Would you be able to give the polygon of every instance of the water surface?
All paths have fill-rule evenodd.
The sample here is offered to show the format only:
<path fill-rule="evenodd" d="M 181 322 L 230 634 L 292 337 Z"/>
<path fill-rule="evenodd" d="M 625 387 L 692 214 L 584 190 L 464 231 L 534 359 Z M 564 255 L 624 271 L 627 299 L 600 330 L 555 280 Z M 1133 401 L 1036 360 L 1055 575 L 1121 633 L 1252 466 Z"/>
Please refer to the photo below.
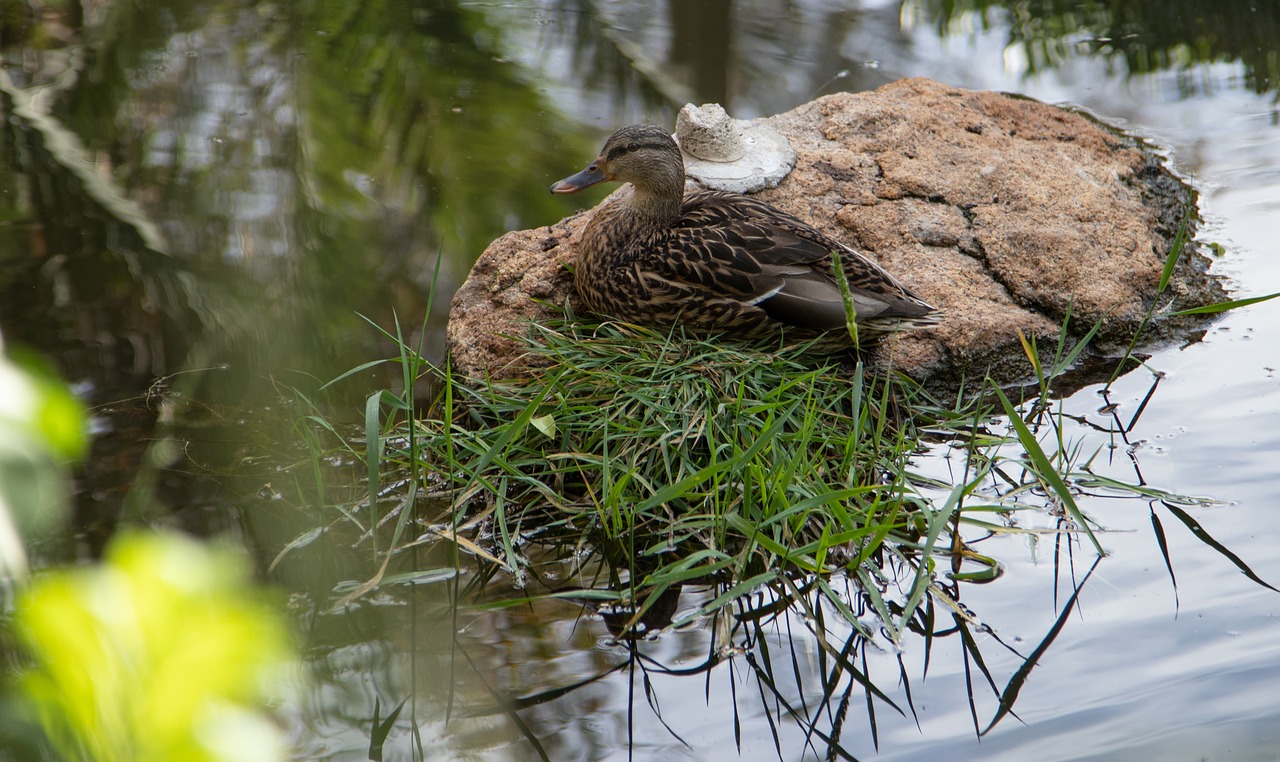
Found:
<path fill-rule="evenodd" d="M 1203 2 L 789 2 L 626 3 L 597 0 L 258 5 L 239 1 L 101 3 L 63 46 L 34 36 L 6 41 L 5 66 L 16 88 L 48 99 L 30 114 L 8 96 L 0 165 L 0 326 L 6 339 L 49 355 L 97 413 L 94 455 L 82 473 L 73 538 L 42 543 L 44 561 L 92 556 L 119 520 L 147 518 L 240 537 L 258 557 L 265 577 L 289 591 L 314 677 L 283 710 L 302 759 L 366 759 L 373 717 L 410 698 L 386 740 L 386 758 L 529 759 L 535 751 L 509 713 L 479 714 L 498 695 L 527 697 L 601 676 L 517 714 L 551 759 L 804 759 L 825 757 L 829 747 L 779 707 L 783 696 L 856 759 L 1275 759 L 1280 757 L 1280 594 L 1256 584 L 1158 502 L 1084 495 L 1081 507 L 1104 527 L 1108 556 L 1096 565 L 1086 542 L 1069 558 L 1049 539 L 1007 534 L 980 544 L 1007 567 L 996 583 L 963 586 L 963 601 L 992 632 L 977 633 L 988 670 L 1002 687 L 1052 628 L 1075 585 L 1094 567 L 1072 613 L 1020 691 L 1014 711 L 978 742 L 969 697 L 985 725 L 997 703 L 953 636 L 934 638 L 926 674 L 922 640 L 907 639 L 900 654 L 864 645 L 859 662 L 892 699 L 906 706 L 899 656 L 918 717 L 877 706 L 873 725 L 859 691 L 842 715 L 822 691 L 823 661 L 801 616 L 763 623 L 753 647 L 713 664 L 721 624 L 710 622 L 627 649 L 612 640 L 604 621 L 568 600 L 451 615 L 444 584 L 394 585 L 334 613 L 340 583 L 371 575 L 370 543 L 340 528 L 265 570 L 289 540 L 330 520 L 364 488 L 354 458 L 332 457 L 325 480 L 309 477 L 302 415 L 313 403 L 337 420 L 358 421 L 366 393 L 399 384 L 396 372 L 376 367 L 322 391 L 322 383 L 393 348 L 370 323 L 417 338 L 438 358 L 448 298 L 486 243 L 506 230 L 550 223 L 593 199 L 549 197 L 545 186 L 578 167 L 616 125 L 645 120 L 669 123 L 684 100 L 721 102 L 740 118 L 780 112 L 826 92 L 867 89 L 903 76 L 928 76 L 962 87 L 999 89 L 1075 106 L 1153 142 L 1201 195 L 1201 239 L 1224 247 L 1213 268 L 1241 297 L 1280 290 L 1273 226 L 1280 211 L 1280 129 L 1277 117 L 1280 16 L 1271 4 Z M 1159 388 L 1126 439 L 1069 423 L 1064 434 L 1097 455 L 1100 472 L 1215 501 L 1184 510 L 1262 579 L 1280 587 L 1280 557 L 1271 546 L 1280 433 L 1280 305 L 1267 303 L 1226 315 L 1198 343 L 1164 348 L 1113 387 L 1109 399 L 1128 422 L 1160 373 Z M 1085 387 L 1062 401 L 1066 414 L 1105 426 L 1099 387 Z M 941 445 L 917 460 L 919 471 L 951 479 L 963 465 Z M 1153 531 L 1153 514 L 1166 531 L 1176 591 Z M 1052 528 L 1055 517 L 1034 512 L 1018 517 L 1026 528 Z M 763 687 L 761 664 L 771 659 L 783 684 Z M 677 605 L 688 610 L 711 593 L 689 588 Z M 421 569 L 448 563 L 424 555 Z"/>

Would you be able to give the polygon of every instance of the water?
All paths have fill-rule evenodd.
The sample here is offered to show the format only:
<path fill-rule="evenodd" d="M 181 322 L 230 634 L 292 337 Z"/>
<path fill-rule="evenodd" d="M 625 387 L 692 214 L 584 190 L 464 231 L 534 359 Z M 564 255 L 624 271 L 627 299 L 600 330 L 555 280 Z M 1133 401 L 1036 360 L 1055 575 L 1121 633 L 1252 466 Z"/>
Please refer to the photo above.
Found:
<path fill-rule="evenodd" d="M 437 356 L 449 296 L 485 243 L 505 230 L 553 222 L 586 200 L 549 197 L 546 184 L 576 168 L 617 124 L 649 119 L 671 123 L 675 98 L 723 102 L 736 117 L 775 113 L 835 89 L 865 89 L 904 76 L 928 76 L 961 86 L 1005 90 L 1076 105 L 1154 142 L 1201 193 L 1202 237 L 1226 248 L 1214 267 L 1240 297 L 1280 290 L 1272 227 L 1280 206 L 1277 10 L 1272 4 L 1095 4 L 878 2 L 713 2 L 672 5 L 576 0 L 537 3 L 431 2 L 356 5 L 146 2 L 104 4 L 74 36 L 82 60 L 65 64 L 37 38 L 18 39 L 3 51 L 16 83 L 42 82 L 54 105 L 45 119 L 8 119 L 0 149 L 0 326 L 7 342 L 29 345 L 52 357 L 98 415 L 94 455 L 81 478 L 74 541 L 41 544 L 45 562 L 92 555 L 120 518 L 165 517 L 195 531 L 238 535 L 267 567 L 279 550 L 360 489 L 360 469 L 337 463 L 324 486 L 289 467 L 307 459 L 297 420 L 311 402 L 357 421 L 365 393 L 399 384 L 394 370 L 374 367 L 322 392 L 322 382 L 393 349 L 367 321 L 421 336 Z M 284 711 L 302 759 L 365 759 L 372 717 L 414 694 L 386 742 L 387 759 L 411 759 L 415 723 L 429 758 L 529 759 L 534 752 L 508 714 L 472 715 L 493 702 L 489 688 L 525 698 L 601 674 L 601 678 L 518 713 L 553 759 L 644 759 L 816 759 L 828 748 L 785 718 L 759 676 L 769 673 L 792 705 L 819 717 L 824 659 L 799 616 L 761 627 L 776 669 L 768 673 L 745 652 L 713 665 L 714 622 L 639 645 L 638 671 L 608 671 L 631 658 L 599 620 L 568 600 L 449 617 L 442 583 L 389 587 L 350 609 L 328 614 L 336 582 L 369 577 L 369 547 L 338 531 L 286 556 L 267 576 L 290 592 L 314 675 Z M 875 744 L 860 687 L 852 692 L 839 744 L 858 759 L 1280 759 L 1280 595 L 1253 582 L 1157 502 L 1084 497 L 1108 551 L 1018 695 L 1015 711 L 979 742 L 969 713 L 964 654 L 955 636 L 935 638 L 923 679 L 923 642 L 908 638 L 902 654 L 919 720 L 877 705 Z M 1069 426 L 1114 476 L 1221 501 L 1186 511 L 1264 580 L 1280 587 L 1280 559 L 1270 547 L 1280 419 L 1280 302 L 1228 313 L 1198 343 L 1161 350 L 1147 364 L 1165 376 L 1126 444 Z M 994 638 L 1027 655 L 1044 639 L 1093 556 L 1077 547 L 1073 567 L 1057 568 L 1052 541 L 1005 535 L 979 545 L 1007 566 L 998 582 L 963 586 L 963 600 L 995 633 L 976 636 L 993 679 L 1002 688 L 1023 662 Z M 866 649 L 864 666 L 893 701 L 905 705 L 896 654 Z M 1119 380 L 1110 395 L 1128 421 L 1154 380 L 1141 370 Z M 1065 411 L 1100 422 L 1103 400 L 1091 386 L 1064 400 Z M 980 724 L 995 716 L 995 696 L 973 675 Z M 1163 525 L 1177 581 L 1176 595 L 1152 528 L 1153 513 Z M 938 451 L 916 464 L 926 474 L 958 468 Z M 677 605 L 687 611 L 708 594 L 687 589 Z M 1051 516 L 1027 515 L 1025 526 L 1052 527 Z M 1181 42 L 1210 39 L 1202 54 Z"/>

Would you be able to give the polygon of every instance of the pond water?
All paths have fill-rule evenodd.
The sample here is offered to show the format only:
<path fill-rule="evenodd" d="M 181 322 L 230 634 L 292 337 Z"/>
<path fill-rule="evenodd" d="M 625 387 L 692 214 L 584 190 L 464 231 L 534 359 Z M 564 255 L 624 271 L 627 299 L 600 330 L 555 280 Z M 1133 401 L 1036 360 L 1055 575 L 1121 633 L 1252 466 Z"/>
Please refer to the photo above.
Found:
<path fill-rule="evenodd" d="M 256 556 L 266 578 L 289 593 L 311 670 L 282 710 L 300 759 L 368 759 L 375 720 L 407 700 L 381 746 L 386 759 L 535 759 L 678 759 L 1280 760 L 1280 594 L 1240 571 L 1280 588 L 1280 554 L 1273 549 L 1280 450 L 1280 300 L 1228 313 L 1194 343 L 1162 349 L 1103 396 L 1091 385 L 1064 399 L 1065 433 L 1114 477 L 1212 501 L 1180 508 L 1093 491 L 1080 506 L 1102 526 L 1107 556 L 1096 564 L 1088 542 L 1067 550 L 1037 535 L 996 535 L 979 546 L 1006 566 L 998 581 L 964 586 L 963 602 L 990 631 L 973 633 L 992 683 L 1003 690 L 1037 652 L 1012 711 L 979 740 L 976 731 L 997 716 L 998 698 L 957 634 L 905 640 L 901 652 L 860 644 L 855 660 L 902 713 L 842 678 L 830 683 L 807 617 L 788 613 L 745 632 L 742 624 L 707 622 L 628 648 L 612 640 L 606 622 L 569 600 L 452 613 L 444 584 L 388 585 L 358 604 L 332 611 L 344 583 L 373 574 L 369 544 L 336 532 L 271 564 L 291 540 L 337 517 L 335 505 L 364 489 L 355 459 L 333 456 L 326 479 L 308 475 L 305 415 L 313 404 L 335 420 L 359 421 L 365 394 L 397 385 L 396 370 L 377 366 L 322 390 L 322 383 L 395 349 L 374 326 L 402 328 L 438 359 L 449 297 L 486 243 L 506 230 L 547 224 L 600 197 L 552 198 L 547 184 L 579 167 L 616 125 L 647 120 L 670 124 L 683 101 L 719 101 L 739 118 L 775 113 L 837 89 L 862 90 L 909 75 L 1074 105 L 1154 143 L 1200 194 L 1201 240 L 1223 246 L 1213 266 L 1238 298 L 1280 291 L 1275 229 L 1280 216 L 1280 6 L 1261 2 L 944 2 L 940 0 L 625 2 L 607 0 L 465 1 L 258 4 L 231 0 L 117 0 L 0 35 L 6 73 L 0 164 L 0 324 L 5 340 L 51 357 L 95 413 L 94 453 L 80 475 L 73 531 L 36 545 L 40 565 L 92 557 L 120 521 L 149 520 L 238 537 Z M 949 482 L 963 465 L 938 445 L 914 465 Z M 1110 402 L 1124 422 L 1141 414 L 1125 439 L 1103 431 Z M 675 605 L 688 611 L 711 593 L 688 588 Z M 518 711 L 493 709 L 498 695 L 525 699 Z M 741 650 L 718 655 L 730 629 Z M 1054 526 L 1048 514 L 1025 520 L 1030 528 Z M 1154 525 L 1165 534 L 1175 588 Z M 514 591 L 495 580 L 490 601 Z M 448 564 L 425 555 L 419 569 Z"/>

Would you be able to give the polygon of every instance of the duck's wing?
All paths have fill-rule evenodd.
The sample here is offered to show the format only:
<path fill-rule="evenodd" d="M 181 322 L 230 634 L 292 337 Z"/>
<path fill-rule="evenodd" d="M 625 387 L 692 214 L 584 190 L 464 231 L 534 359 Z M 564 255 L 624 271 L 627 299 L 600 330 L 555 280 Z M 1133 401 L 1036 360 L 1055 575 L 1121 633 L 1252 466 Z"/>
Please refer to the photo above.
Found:
<path fill-rule="evenodd" d="M 831 263 L 832 252 L 839 252 L 859 322 L 872 319 L 919 318 L 934 312 L 933 308 L 917 298 L 875 264 L 796 219 L 764 203 L 739 195 L 709 193 L 690 196 L 679 220 L 656 235 L 648 250 L 654 253 L 644 268 L 660 279 L 671 279 L 672 285 L 688 284 L 722 298 L 729 298 L 765 311 L 775 321 L 815 331 L 838 330 L 846 325 L 845 309 Z"/>

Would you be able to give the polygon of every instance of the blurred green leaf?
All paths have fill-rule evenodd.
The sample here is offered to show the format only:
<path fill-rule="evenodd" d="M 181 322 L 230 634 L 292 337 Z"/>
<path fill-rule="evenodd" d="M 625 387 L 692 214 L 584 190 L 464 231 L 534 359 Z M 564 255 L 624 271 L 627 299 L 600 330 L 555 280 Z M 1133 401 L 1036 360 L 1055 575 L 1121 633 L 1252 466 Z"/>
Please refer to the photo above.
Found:
<path fill-rule="evenodd" d="M 83 456 L 87 448 L 87 416 L 83 407 L 59 377 L 45 363 L 29 353 L 14 353 L 6 357 L 0 357 L 0 432 L 27 437 L 31 444 L 62 460 L 75 460 Z"/>
<path fill-rule="evenodd" d="M 69 476 L 66 462 L 82 457 L 87 447 L 87 416 L 82 405 L 47 366 L 32 356 L 18 355 L 20 362 L 0 353 L 0 574 L 20 578 L 26 574 L 26 557 L 21 535 L 44 531 L 59 524 L 65 517 L 69 504 Z"/>
<path fill-rule="evenodd" d="M 289 662 L 293 651 L 278 608 L 251 587 L 247 559 L 227 548 L 210 548 L 181 535 L 131 533 L 116 538 L 100 566 L 56 571 L 38 578 L 18 599 L 13 630 L 32 660 L 18 683 L 26 705 L 62 758 L 103 761 L 220 760 L 272 760 L 285 758 L 280 732 L 261 712 L 268 684 Z"/>

